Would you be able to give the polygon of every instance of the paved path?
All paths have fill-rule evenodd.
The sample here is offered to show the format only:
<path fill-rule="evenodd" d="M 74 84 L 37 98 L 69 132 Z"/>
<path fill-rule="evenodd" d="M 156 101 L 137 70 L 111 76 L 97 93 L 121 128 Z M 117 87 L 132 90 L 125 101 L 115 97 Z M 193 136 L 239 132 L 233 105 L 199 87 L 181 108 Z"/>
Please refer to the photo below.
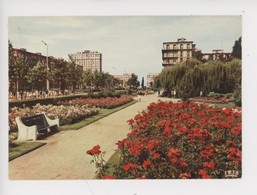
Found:
<path fill-rule="evenodd" d="M 146 108 L 150 103 L 158 100 L 159 99 L 156 94 L 142 97 L 142 101 L 110 115 L 78 130 L 62 131 L 46 138 L 41 142 L 46 142 L 46 145 L 36 150 L 22 156 L 9 162 L 9 178 L 15 180 L 43 180 L 52 179 L 56 180 L 77 179 L 94 179 L 96 168 L 89 162 L 92 160 L 91 156 L 86 154 L 86 151 L 98 144 L 101 146 L 101 150 L 106 152 L 104 159 L 108 160 L 117 148 L 115 144 L 119 140 L 125 138 L 130 131 L 126 121 L 132 118 L 140 111 Z"/>

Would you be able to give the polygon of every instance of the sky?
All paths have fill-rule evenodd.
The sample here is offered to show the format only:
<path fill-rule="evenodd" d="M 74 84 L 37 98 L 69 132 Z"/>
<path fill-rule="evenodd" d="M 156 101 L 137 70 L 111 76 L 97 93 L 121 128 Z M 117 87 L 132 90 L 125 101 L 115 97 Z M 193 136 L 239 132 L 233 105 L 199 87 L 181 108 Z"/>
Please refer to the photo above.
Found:
<path fill-rule="evenodd" d="M 9 17 L 8 24 L 8 38 L 12 43 L 14 48 L 24 48 L 31 52 L 39 52 L 46 56 L 46 46 L 41 42 L 42 40 L 48 44 L 48 55 L 68 60 L 68 54 L 88 50 L 97 51 L 102 53 L 102 67 L 103 71 L 115 75 L 126 73 L 135 73 L 141 83 L 142 76 L 146 78 L 148 73 L 160 73 L 162 69 L 162 52 L 163 42 L 172 41 L 177 41 L 177 39 L 183 37 L 195 43 L 197 48 L 202 50 L 202 52 L 210 52 L 214 49 L 224 49 L 225 52 L 231 52 L 235 41 L 240 37 L 242 33 L 241 16 L 87 16 L 59 17 L 55 16 L 49 17 L 28 17 L 21 16 L 17 17 Z"/>

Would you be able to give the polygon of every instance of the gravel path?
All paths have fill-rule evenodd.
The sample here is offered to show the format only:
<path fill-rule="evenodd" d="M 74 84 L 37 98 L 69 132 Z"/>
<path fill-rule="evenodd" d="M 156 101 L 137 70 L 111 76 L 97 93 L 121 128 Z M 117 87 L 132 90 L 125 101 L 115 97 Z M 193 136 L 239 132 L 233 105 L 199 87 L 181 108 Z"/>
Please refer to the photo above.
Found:
<path fill-rule="evenodd" d="M 89 162 L 92 160 L 91 156 L 86 154 L 86 151 L 98 144 L 101 146 L 101 150 L 106 152 L 104 159 L 108 160 L 117 148 L 115 144 L 119 140 L 125 138 L 130 131 L 127 121 L 135 116 L 140 111 L 146 108 L 151 102 L 155 102 L 159 99 L 156 94 L 142 97 L 142 101 L 110 115 L 91 124 L 78 130 L 61 131 L 41 141 L 48 144 L 36 150 L 22 156 L 9 162 L 9 179 L 16 180 L 60 180 L 83 179 L 94 179 L 96 168 Z"/>

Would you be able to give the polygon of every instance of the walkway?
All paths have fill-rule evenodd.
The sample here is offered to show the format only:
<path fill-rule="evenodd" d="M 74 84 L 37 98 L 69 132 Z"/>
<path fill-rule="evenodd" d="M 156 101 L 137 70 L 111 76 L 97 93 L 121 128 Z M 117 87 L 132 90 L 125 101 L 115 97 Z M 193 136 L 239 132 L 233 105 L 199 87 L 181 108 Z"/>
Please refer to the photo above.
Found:
<path fill-rule="evenodd" d="M 104 159 L 108 160 L 117 148 L 115 144 L 119 140 L 125 138 L 130 131 L 126 121 L 132 118 L 140 111 L 146 108 L 150 103 L 158 100 L 159 99 L 156 94 L 142 97 L 142 101 L 110 115 L 91 124 L 78 130 L 62 131 L 46 138 L 41 142 L 46 142 L 46 145 L 36 150 L 22 156 L 9 162 L 9 178 L 13 180 L 41 180 L 52 179 L 56 180 L 85 179 L 94 179 L 96 168 L 89 162 L 92 160 L 91 156 L 86 154 L 86 151 L 98 144 L 101 146 L 101 150 L 106 152 Z"/>

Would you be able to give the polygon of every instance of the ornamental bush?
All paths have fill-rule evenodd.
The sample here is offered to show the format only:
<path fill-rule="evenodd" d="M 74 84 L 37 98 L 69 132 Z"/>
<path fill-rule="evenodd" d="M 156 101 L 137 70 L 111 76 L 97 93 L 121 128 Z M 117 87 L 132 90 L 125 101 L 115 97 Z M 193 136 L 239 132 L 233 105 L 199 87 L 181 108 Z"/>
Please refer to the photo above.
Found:
<path fill-rule="evenodd" d="M 148 179 L 197 178 L 216 178 L 241 177 L 241 157 L 242 153 L 241 134 L 242 129 L 241 118 L 241 109 L 233 108 L 223 108 L 211 106 L 204 104 L 198 104 L 191 102 L 184 102 L 180 103 L 166 102 L 159 101 L 158 103 L 151 103 L 146 110 L 137 115 L 132 119 L 128 121 L 132 130 L 125 139 L 118 141 L 117 145 L 121 152 L 120 160 L 113 175 L 116 179 L 137 179 L 135 178 Z M 232 171 L 234 175 L 228 174 Z"/>
<path fill-rule="evenodd" d="M 17 117 L 26 117 L 36 115 L 45 112 L 48 117 L 52 119 L 59 118 L 60 120 L 60 125 L 62 125 L 74 123 L 86 117 L 97 114 L 100 110 L 100 108 L 96 108 L 96 107 L 89 108 L 88 105 L 62 105 L 56 106 L 49 104 L 51 105 L 43 105 L 37 104 L 31 108 L 27 107 L 20 108 L 18 107 L 10 108 L 9 117 L 9 127 L 10 131 L 17 131 L 17 125 L 15 121 L 16 116 Z"/>
<path fill-rule="evenodd" d="M 133 96 L 123 95 L 119 98 L 115 97 L 111 97 L 96 99 L 88 98 L 84 99 L 78 98 L 70 101 L 62 102 L 63 101 L 58 102 L 58 104 L 67 105 L 81 105 L 96 106 L 102 108 L 106 108 L 108 109 L 116 107 L 124 104 L 129 102 L 133 100 Z"/>

